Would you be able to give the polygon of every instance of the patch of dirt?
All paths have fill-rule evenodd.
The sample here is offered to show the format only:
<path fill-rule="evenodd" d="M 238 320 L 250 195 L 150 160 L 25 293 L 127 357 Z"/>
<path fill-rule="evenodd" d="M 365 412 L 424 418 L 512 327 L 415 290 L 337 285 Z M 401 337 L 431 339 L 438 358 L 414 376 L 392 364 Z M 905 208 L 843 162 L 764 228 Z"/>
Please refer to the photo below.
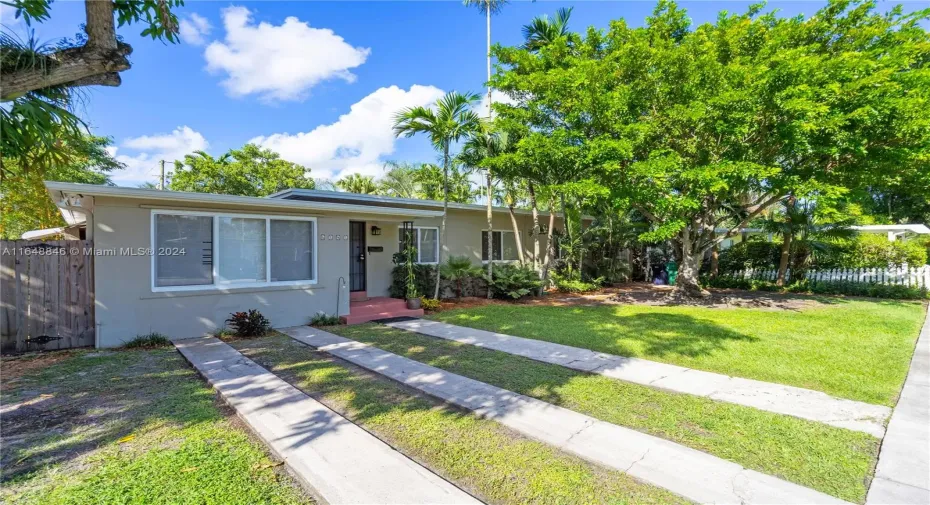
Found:
<path fill-rule="evenodd" d="M 491 304 L 510 304 L 515 303 L 527 305 L 559 306 L 630 305 L 663 306 L 699 306 L 711 308 L 753 308 L 767 310 L 800 310 L 829 304 L 824 299 L 801 295 L 772 293 L 731 289 L 710 289 L 710 295 L 702 298 L 693 298 L 684 296 L 672 286 L 657 286 L 645 283 L 632 283 L 617 287 L 608 287 L 589 293 L 562 293 L 550 291 L 543 297 L 530 298 L 514 302 L 471 297 L 442 301 L 439 311 L 479 307 Z"/>
<path fill-rule="evenodd" d="M 11 382 L 30 372 L 39 370 L 71 357 L 76 351 L 65 350 L 57 351 L 25 354 L 13 357 L 4 357 L 0 362 L 4 382 Z"/>

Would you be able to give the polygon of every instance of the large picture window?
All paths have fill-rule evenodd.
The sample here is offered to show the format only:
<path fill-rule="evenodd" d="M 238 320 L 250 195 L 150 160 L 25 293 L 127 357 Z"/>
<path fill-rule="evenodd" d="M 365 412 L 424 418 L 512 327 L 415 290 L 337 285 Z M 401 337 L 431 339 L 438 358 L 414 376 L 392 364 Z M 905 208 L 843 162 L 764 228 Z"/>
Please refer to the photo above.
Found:
<path fill-rule="evenodd" d="M 493 251 L 493 261 L 516 261 L 519 257 L 516 245 L 516 239 L 512 231 L 493 231 L 492 239 Z M 483 230 L 481 237 L 482 261 L 488 261 L 489 257 L 488 250 L 488 230 Z"/>
<path fill-rule="evenodd" d="M 196 212 L 184 213 L 153 211 L 152 242 L 153 246 L 152 274 L 154 291 L 201 289 L 220 287 L 263 286 L 281 284 L 312 284 L 316 282 L 316 260 L 315 219 L 213 214 Z"/>
<path fill-rule="evenodd" d="M 415 227 L 412 229 L 413 237 L 413 246 L 417 251 L 415 256 L 418 263 L 434 264 L 438 262 L 439 244 L 438 236 L 439 232 L 438 228 L 432 227 Z M 399 252 L 403 252 L 404 246 L 404 232 L 403 228 L 398 228 L 398 236 Z"/>

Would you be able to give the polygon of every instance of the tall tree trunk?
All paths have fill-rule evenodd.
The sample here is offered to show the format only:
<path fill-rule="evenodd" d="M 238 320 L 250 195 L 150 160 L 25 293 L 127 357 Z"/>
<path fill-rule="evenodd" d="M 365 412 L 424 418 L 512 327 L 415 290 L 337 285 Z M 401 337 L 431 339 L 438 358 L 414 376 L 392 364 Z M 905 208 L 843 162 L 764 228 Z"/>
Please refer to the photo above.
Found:
<path fill-rule="evenodd" d="M 539 250 L 539 232 L 540 234 L 538 209 L 536 200 L 535 187 L 532 182 L 528 182 L 528 191 L 532 210 L 533 222 L 533 236 L 534 240 L 533 259 L 533 268 L 538 272 L 540 271 Z"/>
<path fill-rule="evenodd" d="M 489 168 L 487 174 L 486 187 L 487 185 L 487 214 L 488 234 L 487 238 L 488 258 L 487 265 L 486 265 L 488 281 L 490 282 L 493 278 L 493 214 L 492 199 L 493 193 L 492 176 Z M 489 285 L 487 296 L 488 300 L 492 298 L 492 293 Z"/>
<path fill-rule="evenodd" d="M 513 205 L 509 205 L 508 208 L 512 226 L 515 239 L 515 243 L 517 248 L 518 254 L 518 258 L 521 264 L 521 265 L 525 265 L 525 258 L 522 244 L 522 240 L 517 220 L 515 216 L 514 207 Z"/>
<path fill-rule="evenodd" d="M 490 5 L 487 5 L 486 13 L 487 35 L 487 73 L 488 87 L 487 91 L 488 105 L 488 119 L 491 119 L 492 113 L 492 91 L 490 86 L 491 74 L 491 12 Z"/>
<path fill-rule="evenodd" d="M 790 260 L 790 253 L 794 232 L 793 225 L 791 221 L 791 216 L 796 200 L 794 196 L 789 196 L 785 203 L 786 207 L 786 221 L 783 232 L 783 237 L 780 254 L 779 264 L 776 281 L 776 285 L 780 287 L 784 286 L 786 282 L 788 268 Z"/>
<path fill-rule="evenodd" d="M 719 244 L 715 243 L 713 246 L 711 256 L 711 278 L 717 278 L 719 271 Z"/>
<path fill-rule="evenodd" d="M 568 219 L 566 207 L 564 194 L 560 192 L 560 199 L 562 214 L 563 224 L 568 242 L 571 246 L 574 251 L 574 245 L 573 238 L 569 219 Z M 566 263 L 569 267 L 569 276 L 571 279 L 571 262 L 566 260 Z"/>
<path fill-rule="evenodd" d="M 694 247 L 691 235 L 692 230 L 686 226 L 679 234 L 679 242 L 681 254 L 681 260 L 676 281 L 677 288 L 682 291 L 686 296 L 697 297 L 707 296 L 709 293 L 701 288 L 699 282 L 699 273 L 703 257 L 703 252 Z"/>
<path fill-rule="evenodd" d="M 553 260 L 555 248 L 554 240 L 555 216 L 554 210 L 555 206 L 554 198 L 550 196 L 549 207 L 549 223 L 547 233 L 547 242 L 545 258 L 543 262 L 541 279 L 543 280 L 540 290 L 540 294 L 545 289 L 548 279 L 549 268 Z"/>
<path fill-rule="evenodd" d="M 446 224 L 448 209 L 449 191 L 448 184 L 449 158 L 449 144 L 447 140 L 444 144 L 443 169 L 443 193 L 444 197 L 443 202 L 443 212 L 440 230 L 440 243 L 437 256 L 436 275 L 436 284 L 434 290 L 434 299 L 439 300 L 441 275 L 441 267 L 443 260 L 442 256 L 446 243 Z"/>

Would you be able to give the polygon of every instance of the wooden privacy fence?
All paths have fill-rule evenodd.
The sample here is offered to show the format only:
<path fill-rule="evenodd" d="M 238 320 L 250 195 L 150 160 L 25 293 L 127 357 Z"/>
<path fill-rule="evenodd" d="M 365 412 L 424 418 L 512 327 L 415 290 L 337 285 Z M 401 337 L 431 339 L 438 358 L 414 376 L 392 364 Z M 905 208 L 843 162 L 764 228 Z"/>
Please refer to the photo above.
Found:
<path fill-rule="evenodd" d="M 51 241 L 14 240 L 0 242 L 0 350 L 5 352 L 44 349 L 61 349 L 95 345 L 93 242 L 86 240 Z M 62 337 L 41 346 L 28 341 L 43 336 Z"/>
<path fill-rule="evenodd" d="M 833 269 L 808 270 L 805 276 L 808 280 L 816 282 L 837 282 L 841 281 L 859 283 L 868 283 L 888 285 L 898 285 L 921 288 L 930 288 L 930 264 L 917 267 L 903 265 L 884 268 Z M 777 270 L 771 269 L 748 269 L 724 275 L 727 277 L 773 281 L 777 279 Z M 788 277 L 791 278 L 790 271 Z"/>

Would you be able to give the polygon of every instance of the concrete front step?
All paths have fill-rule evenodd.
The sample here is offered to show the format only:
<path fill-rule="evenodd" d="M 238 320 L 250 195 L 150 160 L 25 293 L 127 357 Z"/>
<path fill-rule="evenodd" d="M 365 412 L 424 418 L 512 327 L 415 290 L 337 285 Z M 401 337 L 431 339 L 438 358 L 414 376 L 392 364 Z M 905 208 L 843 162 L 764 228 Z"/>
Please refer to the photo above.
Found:
<path fill-rule="evenodd" d="M 382 297 L 378 297 L 364 301 L 350 302 L 350 313 L 354 314 L 377 313 L 389 312 L 397 310 L 407 310 L 406 300 L 393 298 Z"/>
<path fill-rule="evenodd" d="M 735 463 L 668 441 L 468 378 L 314 328 L 302 326 L 282 329 L 284 333 L 301 342 L 455 405 L 474 411 L 477 415 L 492 419 L 524 435 L 541 441 L 587 460 L 628 474 L 641 480 L 669 490 L 699 503 L 742 504 L 842 504 L 846 502 L 817 491 L 742 467 Z"/>
<path fill-rule="evenodd" d="M 382 312 L 371 312 L 360 314 L 351 314 L 339 317 L 343 323 L 348 325 L 359 324 L 376 320 L 400 317 L 422 317 L 424 313 L 423 309 L 419 309 L 413 310 L 405 308 L 401 310 L 394 310 Z"/>
<path fill-rule="evenodd" d="M 236 411 L 239 415 L 313 495 L 326 504 L 481 504 L 477 500 L 286 382 L 216 338 L 204 337 L 174 342 L 181 353 Z"/>

